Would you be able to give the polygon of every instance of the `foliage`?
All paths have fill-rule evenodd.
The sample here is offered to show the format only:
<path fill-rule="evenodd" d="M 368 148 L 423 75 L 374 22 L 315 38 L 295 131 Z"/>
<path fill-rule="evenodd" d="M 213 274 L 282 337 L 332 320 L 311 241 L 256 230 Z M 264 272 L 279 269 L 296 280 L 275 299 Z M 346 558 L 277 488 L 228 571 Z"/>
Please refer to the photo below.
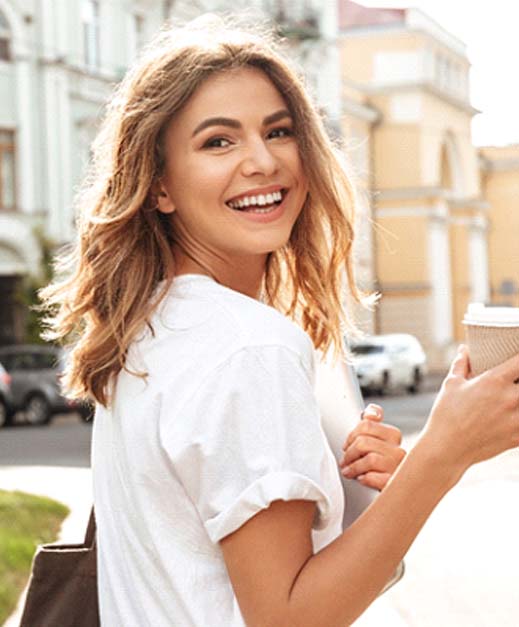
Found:
<path fill-rule="evenodd" d="M 41 252 L 41 261 L 40 272 L 38 276 L 29 275 L 25 276 L 17 293 L 17 302 L 22 305 L 25 310 L 25 325 L 23 342 L 29 344 L 45 344 L 41 337 L 43 329 L 41 322 L 43 314 L 37 309 L 41 304 L 38 295 L 38 290 L 51 282 L 54 276 L 53 265 L 53 257 L 55 249 L 54 243 L 48 238 L 43 233 L 40 229 L 36 229 L 34 234 L 39 244 Z"/>
<path fill-rule="evenodd" d="M 10 492 L 0 490 L 0 624 L 2 624 L 15 609 L 18 598 L 26 583 L 29 575 L 33 556 L 37 545 L 54 541 L 57 535 L 63 520 L 69 513 L 69 509 L 65 506 L 48 498 L 30 495 L 18 491 Z"/>

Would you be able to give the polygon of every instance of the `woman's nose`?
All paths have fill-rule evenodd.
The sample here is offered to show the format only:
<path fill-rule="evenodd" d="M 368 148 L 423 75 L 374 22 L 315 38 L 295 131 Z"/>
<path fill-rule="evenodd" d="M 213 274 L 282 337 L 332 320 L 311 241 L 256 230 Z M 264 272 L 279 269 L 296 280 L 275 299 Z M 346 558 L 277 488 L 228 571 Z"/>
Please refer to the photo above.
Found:
<path fill-rule="evenodd" d="M 242 171 L 245 176 L 250 176 L 256 174 L 261 174 L 269 176 L 275 173 L 279 166 L 277 159 L 270 149 L 269 145 L 264 140 L 257 140 L 249 147 L 243 161 L 242 167 Z"/>

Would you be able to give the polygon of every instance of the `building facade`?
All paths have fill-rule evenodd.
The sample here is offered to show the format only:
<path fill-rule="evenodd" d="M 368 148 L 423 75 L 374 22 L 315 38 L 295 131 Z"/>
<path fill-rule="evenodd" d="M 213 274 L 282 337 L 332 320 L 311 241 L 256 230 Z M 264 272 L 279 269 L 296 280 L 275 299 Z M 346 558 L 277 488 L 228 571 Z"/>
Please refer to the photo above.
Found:
<path fill-rule="evenodd" d="M 90 145 L 95 136 L 106 101 L 142 46 L 160 29 L 166 19 L 185 21 L 207 11 L 246 9 L 261 20 L 279 23 L 290 44 L 291 53 L 298 58 L 315 91 L 321 93 L 321 102 L 331 126 L 339 127 L 340 74 L 336 50 L 326 42 L 335 37 L 336 21 L 332 5 L 306 0 L 237 2 L 233 4 L 216 0 L 200 0 L 196 2 L 160 0 L 0 0 L 0 344 L 20 341 L 23 335 L 24 309 L 18 302 L 18 294 L 24 276 L 40 273 L 41 247 L 37 234 L 42 233 L 57 246 L 71 240 L 74 235 L 73 199 L 88 160 Z"/>
<path fill-rule="evenodd" d="M 357 3 L 341 0 L 339 4 L 339 25 L 343 88 L 363 93 L 365 106 L 379 115 L 366 128 L 366 146 L 370 153 L 370 185 L 368 189 L 372 214 L 373 274 L 382 297 L 372 322 L 376 333 L 408 332 L 417 336 L 425 346 L 432 368 L 445 368 L 456 344 L 463 340 L 464 332 L 461 322 L 467 304 L 474 301 L 491 303 L 490 274 L 494 259 L 489 253 L 489 229 L 493 219 L 492 200 L 487 194 L 491 186 L 482 179 L 479 154 L 471 139 L 471 119 L 477 113 L 469 101 L 469 63 L 464 44 L 417 9 L 368 9 Z M 494 238 L 501 240 L 501 229 L 494 223 Z M 351 122 L 345 114 L 345 134 L 350 133 Z"/>
<path fill-rule="evenodd" d="M 519 144 L 500 147 L 488 147 L 479 149 L 482 192 L 490 207 L 490 217 L 488 234 L 490 287 L 490 302 L 496 305 L 519 307 Z"/>
<path fill-rule="evenodd" d="M 36 233 L 38 229 L 58 245 L 71 240 L 74 232 L 73 195 L 89 157 L 89 147 L 97 128 L 104 103 L 141 45 L 163 23 L 165 6 L 155 1 L 95 0 L 0 0 L 0 344 L 18 341 L 23 335 L 23 309 L 18 303 L 18 293 L 23 275 L 40 273 L 41 248 Z"/>
<path fill-rule="evenodd" d="M 276 23 L 324 115 L 331 136 L 342 140 L 341 158 L 356 181 L 358 211 L 354 255 L 360 287 L 382 292 L 381 303 L 373 314 L 356 308 L 356 318 L 367 333 L 408 332 L 417 336 L 426 347 L 432 368 L 444 368 L 456 344 L 463 339 L 462 317 L 468 301 L 519 305 L 518 210 L 519 147 L 477 149 L 471 142 L 470 123 L 476 112 L 469 100 L 469 63 L 464 44 L 417 9 L 369 9 L 348 0 L 321 3 L 317 0 L 174 0 L 0 0 L 0 344 L 20 340 L 23 333 L 23 310 L 15 298 L 23 276 L 39 273 L 41 252 L 36 228 L 58 245 L 74 237 L 73 197 L 89 157 L 89 147 L 96 133 L 105 102 L 139 50 L 161 26 L 166 18 L 179 23 L 204 13 L 245 9 L 261 23 Z"/>

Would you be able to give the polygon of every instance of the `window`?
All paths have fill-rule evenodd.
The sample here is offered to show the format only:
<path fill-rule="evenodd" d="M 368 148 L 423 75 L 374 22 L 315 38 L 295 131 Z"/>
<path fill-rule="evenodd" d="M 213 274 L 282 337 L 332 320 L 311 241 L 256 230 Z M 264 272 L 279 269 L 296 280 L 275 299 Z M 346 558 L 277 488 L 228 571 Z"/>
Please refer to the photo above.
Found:
<path fill-rule="evenodd" d="M 14 132 L 4 130 L 0 130 L 0 210 L 15 210 L 15 147 Z"/>
<path fill-rule="evenodd" d="M 24 371 L 31 370 L 35 368 L 35 364 L 34 355 L 27 353 L 12 353 L 4 363 L 6 363 L 7 370 L 12 372 L 21 370 Z"/>
<path fill-rule="evenodd" d="M 359 344 L 357 345 L 352 345 L 351 350 L 354 355 L 364 355 L 379 354 L 384 352 L 384 346 L 379 345 Z"/>
<path fill-rule="evenodd" d="M 99 45 L 99 32 L 100 28 L 99 11 L 99 0 L 83 0 L 82 11 L 83 36 L 84 56 L 86 65 L 93 68 L 98 68 L 100 64 Z"/>
<path fill-rule="evenodd" d="M 51 369 L 54 370 L 58 367 L 59 361 L 59 356 L 51 352 L 42 352 L 36 353 L 36 351 L 33 355 L 34 361 L 34 368 L 38 370 L 47 370 Z"/>
<path fill-rule="evenodd" d="M 8 22 L 2 12 L 0 12 L 0 61 L 11 61 L 11 52 L 10 48 L 11 38 L 11 34 Z"/>

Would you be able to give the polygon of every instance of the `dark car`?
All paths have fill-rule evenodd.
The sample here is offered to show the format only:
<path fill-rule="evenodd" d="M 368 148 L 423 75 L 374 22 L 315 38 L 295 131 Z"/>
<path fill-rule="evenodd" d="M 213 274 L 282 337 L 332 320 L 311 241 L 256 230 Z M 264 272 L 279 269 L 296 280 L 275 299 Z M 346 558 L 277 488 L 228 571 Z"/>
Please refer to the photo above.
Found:
<path fill-rule="evenodd" d="M 6 347 L 0 347 L 0 361 L 10 385 L 10 397 L 6 403 L 6 416 L 4 424 L 9 424 L 15 412 L 22 411 L 27 422 L 36 425 L 48 424 L 55 413 L 76 412 L 85 420 L 91 416 L 91 409 L 88 405 L 65 398 L 60 392 L 59 376 L 63 368 L 63 352 L 59 347 L 39 345 L 14 345 Z"/>
<path fill-rule="evenodd" d="M 8 424 L 11 418 L 13 404 L 11 390 L 11 378 L 0 362 L 0 428 Z"/>

